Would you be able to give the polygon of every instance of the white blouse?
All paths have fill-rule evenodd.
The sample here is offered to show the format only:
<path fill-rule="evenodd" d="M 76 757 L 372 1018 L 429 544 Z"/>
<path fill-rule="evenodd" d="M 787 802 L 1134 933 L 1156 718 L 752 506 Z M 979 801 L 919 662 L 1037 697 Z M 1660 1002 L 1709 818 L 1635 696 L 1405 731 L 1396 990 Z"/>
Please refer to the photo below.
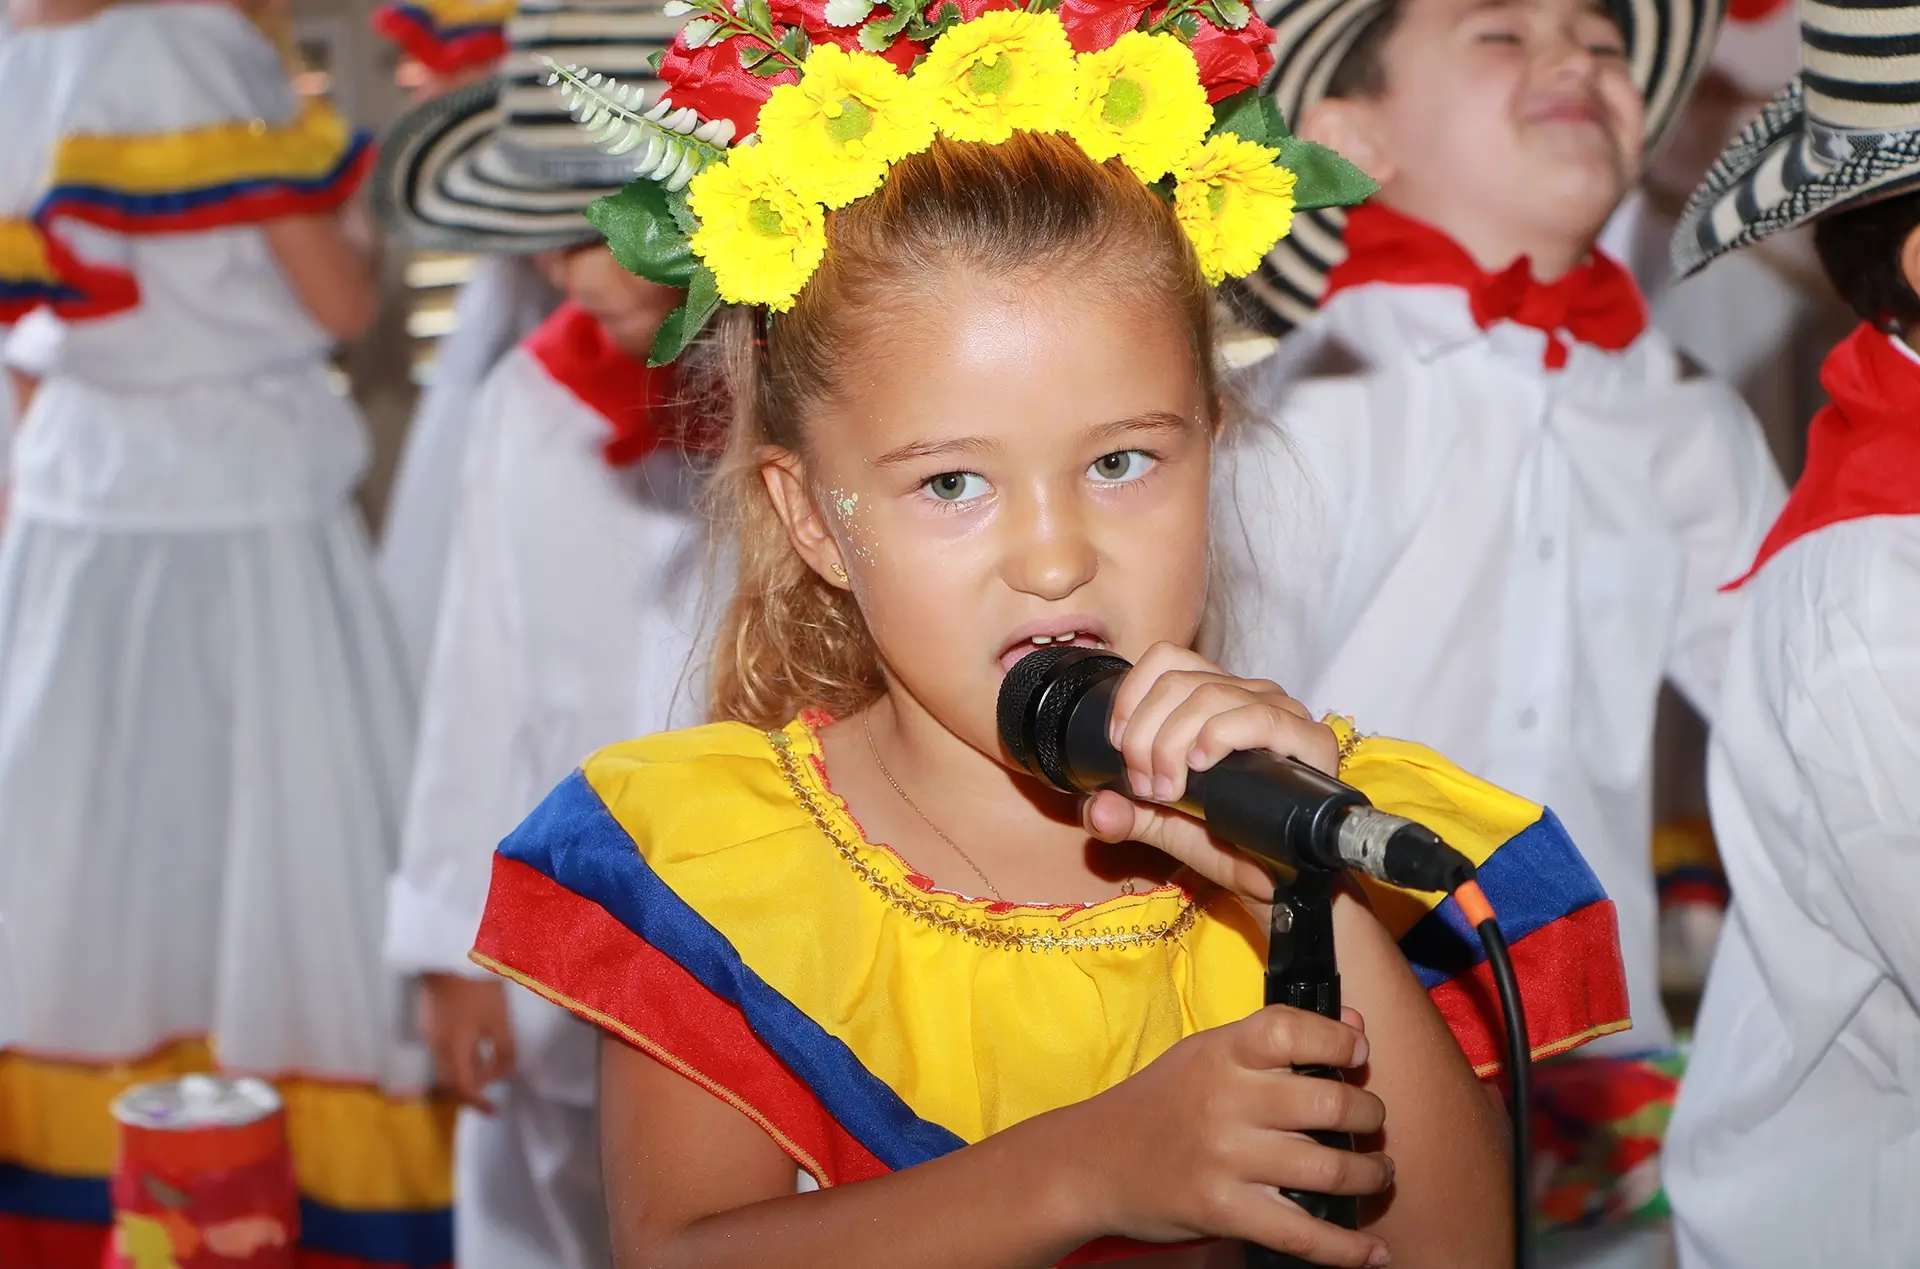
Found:
<path fill-rule="evenodd" d="M 1824 527 L 1786 546 L 1742 590 L 1746 609 L 1734 635 L 1709 761 L 1710 811 L 1734 897 L 1697 1024 L 1695 1047 L 1666 1144 L 1665 1173 L 1685 1269 L 1764 1269 L 1820 1265 L 1904 1269 L 1920 1263 L 1920 808 L 1920 516 L 1880 516 Z"/>
<path fill-rule="evenodd" d="M 1564 371 L 1543 368 L 1543 333 L 1504 321 L 1482 332 L 1459 289 L 1375 284 L 1341 292 L 1241 383 L 1254 419 L 1222 456 L 1218 501 L 1226 665 L 1275 679 L 1312 707 L 1350 714 L 1361 728 L 1429 744 L 1479 775 L 1555 810 L 1617 906 L 1635 1029 L 1597 1042 L 1599 1052 L 1655 1051 L 1672 1043 L 1658 992 L 1656 899 L 1650 859 L 1653 713 L 1662 679 L 1670 679 L 1710 718 L 1737 601 L 1717 589 L 1744 569 L 1784 497 L 1781 483 L 1753 418 L 1732 389 L 1695 371 L 1653 330 L 1617 355 L 1575 343 Z"/>

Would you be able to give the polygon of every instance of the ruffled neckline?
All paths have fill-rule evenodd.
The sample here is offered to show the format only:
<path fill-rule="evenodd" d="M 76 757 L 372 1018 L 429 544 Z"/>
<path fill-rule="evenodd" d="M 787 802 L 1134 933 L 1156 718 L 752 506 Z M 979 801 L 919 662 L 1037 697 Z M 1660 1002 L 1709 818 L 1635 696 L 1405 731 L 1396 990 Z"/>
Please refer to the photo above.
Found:
<path fill-rule="evenodd" d="M 1219 888 L 1195 878 L 1190 885 L 1175 882 L 1133 895 L 1123 894 L 1089 904 L 1037 904 L 970 897 L 936 887 L 891 847 L 870 841 L 842 797 L 833 790 L 825 768 L 818 727 L 825 719 L 806 714 L 779 730 L 766 733 L 779 772 L 798 805 L 867 889 L 911 918 L 974 943 L 1013 950 L 1073 951 L 1146 946 L 1181 938 L 1214 900 L 1225 895 Z"/>

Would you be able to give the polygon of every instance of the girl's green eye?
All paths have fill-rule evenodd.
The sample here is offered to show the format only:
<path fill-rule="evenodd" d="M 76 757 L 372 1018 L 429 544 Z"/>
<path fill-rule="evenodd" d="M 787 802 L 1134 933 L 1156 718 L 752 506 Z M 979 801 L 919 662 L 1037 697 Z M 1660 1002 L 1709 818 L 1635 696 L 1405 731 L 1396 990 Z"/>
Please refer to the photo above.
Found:
<path fill-rule="evenodd" d="M 978 474 L 966 472 L 948 472 L 934 476 L 925 483 L 924 488 L 936 499 L 949 502 L 965 501 L 979 496 L 985 492 L 985 481 Z"/>
<path fill-rule="evenodd" d="M 1089 475 L 1097 481 L 1109 483 L 1135 479 L 1145 474 L 1156 462 L 1149 454 L 1139 450 L 1113 452 L 1097 459 L 1089 466 Z"/>

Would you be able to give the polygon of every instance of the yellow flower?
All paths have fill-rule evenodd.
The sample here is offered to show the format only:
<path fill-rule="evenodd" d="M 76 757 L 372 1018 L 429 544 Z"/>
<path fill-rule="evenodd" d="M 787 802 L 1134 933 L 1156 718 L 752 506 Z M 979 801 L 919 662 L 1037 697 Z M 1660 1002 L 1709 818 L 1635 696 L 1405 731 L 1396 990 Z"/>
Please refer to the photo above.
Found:
<path fill-rule="evenodd" d="M 879 188 L 890 164 L 931 145 L 934 128 L 909 79 L 881 57 L 822 44 L 807 57 L 799 83 L 776 87 L 760 113 L 757 126 L 762 146 L 768 149 L 796 196 L 837 209 Z"/>
<path fill-rule="evenodd" d="M 1184 42 L 1174 35 L 1127 32 L 1107 49 L 1081 55 L 1077 60 L 1079 96 L 1070 131 L 1083 150 L 1098 163 L 1119 155 L 1144 182 L 1158 181 L 1181 159 L 1200 145 L 1214 120 L 1193 54 Z"/>
<path fill-rule="evenodd" d="M 1074 54 L 1058 16 L 999 9 L 952 28 L 939 38 L 913 75 L 922 87 L 933 122 L 943 134 L 955 140 L 998 144 L 1007 140 L 1013 131 L 1054 132 L 1069 124 L 1074 104 Z"/>
<path fill-rule="evenodd" d="M 1176 215 L 1194 245 L 1207 280 L 1213 284 L 1253 272 L 1267 252 L 1289 232 L 1294 210 L 1295 174 L 1277 163 L 1278 152 L 1231 134 L 1215 135 L 1174 165 Z"/>
<path fill-rule="evenodd" d="M 791 190 L 764 144 L 732 149 L 725 162 L 708 166 L 689 184 L 689 206 L 700 223 L 690 242 L 691 249 L 714 274 L 720 297 L 728 303 L 763 304 L 776 311 L 785 311 L 825 257 L 825 211 L 819 203 L 801 199 Z"/>

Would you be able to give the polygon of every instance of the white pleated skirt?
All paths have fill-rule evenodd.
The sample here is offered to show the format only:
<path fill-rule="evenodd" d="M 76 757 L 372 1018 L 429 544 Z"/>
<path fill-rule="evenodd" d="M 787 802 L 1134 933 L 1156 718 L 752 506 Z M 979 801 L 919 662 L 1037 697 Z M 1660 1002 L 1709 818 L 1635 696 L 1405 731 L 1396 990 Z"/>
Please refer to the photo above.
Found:
<path fill-rule="evenodd" d="M 54 378 L 41 390 L 15 449 L 16 497 L 0 546 L 0 904 L 17 978 L 19 1048 L 89 1063 L 134 1059 L 178 1038 L 208 1036 L 228 1068 L 380 1085 L 399 1094 L 425 1085 L 425 1055 L 405 1040 L 401 985 L 380 963 L 386 879 L 392 868 L 413 737 L 408 679 L 349 491 L 364 453 L 358 421 L 312 368 L 247 384 L 132 397 Z M 143 467 L 160 479 L 148 494 L 137 487 Z"/>

